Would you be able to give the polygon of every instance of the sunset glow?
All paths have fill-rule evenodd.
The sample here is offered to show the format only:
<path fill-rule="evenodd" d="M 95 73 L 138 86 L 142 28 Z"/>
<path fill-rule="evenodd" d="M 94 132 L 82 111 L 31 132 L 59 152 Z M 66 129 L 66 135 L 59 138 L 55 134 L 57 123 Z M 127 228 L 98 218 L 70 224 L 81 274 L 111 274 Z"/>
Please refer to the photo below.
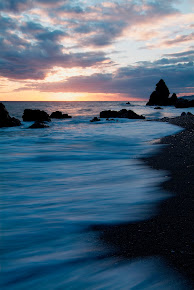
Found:
<path fill-rule="evenodd" d="M 14 100 L 19 101 L 55 101 L 142 100 L 147 100 L 156 83 L 160 78 L 164 79 L 171 93 L 175 92 L 178 96 L 194 94 L 194 69 L 193 65 L 194 57 L 194 7 L 191 0 L 180 1 L 144 1 L 122 0 L 102 1 L 37 0 L 33 1 L 25 0 L 2 0 L 0 4 L 0 43 L 1 47 L 0 54 L 0 101 Z"/>

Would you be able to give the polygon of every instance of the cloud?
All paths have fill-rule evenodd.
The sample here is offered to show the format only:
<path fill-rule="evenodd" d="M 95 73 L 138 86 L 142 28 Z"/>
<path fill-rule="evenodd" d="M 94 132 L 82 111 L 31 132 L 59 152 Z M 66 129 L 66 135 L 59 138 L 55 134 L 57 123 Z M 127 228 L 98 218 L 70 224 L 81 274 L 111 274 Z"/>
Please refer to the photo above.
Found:
<path fill-rule="evenodd" d="M 10 11 L 16 13 L 28 10 L 32 8 L 37 7 L 37 5 L 53 8 L 51 7 L 57 7 L 55 6 L 63 3 L 67 1 L 63 0 L 1 0 L 0 5 L 0 10 L 3 11 Z"/>
<path fill-rule="evenodd" d="M 147 99 L 151 93 L 155 88 L 155 85 L 161 77 L 165 80 L 170 89 L 171 93 L 176 92 L 174 93 L 180 94 L 184 92 L 187 87 L 188 92 L 192 92 L 194 80 L 193 70 L 194 66 L 194 62 L 188 62 L 183 64 L 179 63 L 180 59 L 175 64 L 169 60 L 169 63 L 159 60 L 152 62 L 139 63 L 135 66 L 129 66 L 120 68 L 114 73 L 98 74 L 94 74 L 90 76 L 82 76 L 70 77 L 65 81 L 55 82 L 53 83 L 35 84 L 24 87 L 24 89 L 35 89 L 44 92 L 64 92 L 62 93 L 70 92 L 74 93 L 78 92 L 83 93 L 123 94 L 127 97 L 131 97 L 143 99 Z"/>
<path fill-rule="evenodd" d="M 194 54 L 194 50 L 190 50 L 181 52 L 177 53 L 165 54 L 162 56 L 169 57 L 176 57 L 176 58 L 184 56 L 193 56 Z"/>
<path fill-rule="evenodd" d="M 133 0 L 129 1 L 125 0 L 107 2 L 98 0 L 94 6 L 91 1 L 49 0 L 0 0 L 0 8 L 3 12 L 0 19 L 0 76 L 17 80 L 43 80 L 54 67 L 69 68 L 80 67 L 82 68 L 100 66 L 102 72 L 104 71 L 105 61 L 111 64 L 111 60 L 108 56 L 108 49 L 120 40 L 149 40 L 156 39 L 153 45 L 148 42 L 147 48 L 157 46 L 161 44 L 167 47 L 189 42 L 193 38 L 193 33 L 188 32 L 173 38 L 169 36 L 169 30 L 166 34 L 161 32 L 165 24 L 167 30 L 169 21 L 174 21 L 180 13 L 174 6 L 177 2 L 176 0 L 163 1 Z M 137 63 L 133 66 L 126 66 L 119 69 L 115 72 L 114 63 L 112 62 L 112 73 L 106 73 L 94 74 L 90 76 L 82 76 L 72 77 L 63 82 L 41 84 L 35 85 L 34 89 L 67 92 L 65 91 L 77 92 L 122 93 L 142 97 L 150 91 L 159 78 L 169 75 L 176 75 L 178 80 L 180 74 L 183 79 L 183 73 L 188 74 L 188 83 L 190 78 L 190 71 L 193 60 L 191 50 L 178 55 L 168 54 L 153 62 L 145 62 Z M 191 29 L 191 14 L 187 19 L 187 26 Z M 130 55 L 130 46 L 126 56 Z M 119 65 L 119 56 L 117 59 Z M 29 88 L 28 84 L 25 89 Z M 185 79 L 185 87 L 187 84 Z"/>
<path fill-rule="evenodd" d="M 194 33 L 189 33 L 191 34 L 183 35 L 178 35 L 173 39 L 167 40 L 162 43 L 162 45 L 169 46 L 174 46 L 178 44 L 183 43 L 194 40 Z"/>

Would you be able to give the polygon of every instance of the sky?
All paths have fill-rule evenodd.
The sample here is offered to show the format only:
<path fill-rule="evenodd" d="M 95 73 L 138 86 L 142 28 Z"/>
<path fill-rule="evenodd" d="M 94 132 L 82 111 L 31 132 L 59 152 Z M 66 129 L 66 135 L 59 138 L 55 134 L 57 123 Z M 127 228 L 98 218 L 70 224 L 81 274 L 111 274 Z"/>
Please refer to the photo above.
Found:
<path fill-rule="evenodd" d="M 154 89 L 157 82 L 162 78 L 166 83 L 171 93 L 175 93 L 179 96 L 194 94 L 194 0 L 114 0 L 110 1 L 96 0 L 0 0 L 0 101 L 92 101 L 147 100 Z"/>

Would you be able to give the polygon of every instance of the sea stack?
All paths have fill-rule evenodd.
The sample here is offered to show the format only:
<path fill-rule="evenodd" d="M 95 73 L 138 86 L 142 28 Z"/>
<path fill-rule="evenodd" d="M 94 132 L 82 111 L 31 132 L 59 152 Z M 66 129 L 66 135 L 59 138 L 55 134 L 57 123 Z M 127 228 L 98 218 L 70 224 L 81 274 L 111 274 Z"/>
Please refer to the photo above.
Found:
<path fill-rule="evenodd" d="M 162 79 L 156 84 L 156 88 L 155 91 L 153 91 L 147 104 L 145 105 L 154 106 L 165 106 L 169 105 L 169 97 L 170 93 L 168 88 L 165 83 L 163 79 Z"/>

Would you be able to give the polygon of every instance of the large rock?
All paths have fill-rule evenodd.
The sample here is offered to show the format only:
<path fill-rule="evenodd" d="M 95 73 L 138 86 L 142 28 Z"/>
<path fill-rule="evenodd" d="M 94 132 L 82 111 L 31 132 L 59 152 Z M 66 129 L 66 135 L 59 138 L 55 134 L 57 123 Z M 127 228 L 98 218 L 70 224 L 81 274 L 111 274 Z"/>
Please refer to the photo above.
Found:
<path fill-rule="evenodd" d="M 56 111 L 54 112 L 50 115 L 50 118 L 62 119 L 71 118 L 73 118 L 67 114 L 64 114 L 60 111 Z"/>
<path fill-rule="evenodd" d="M 36 121 L 28 128 L 33 129 L 43 128 L 47 128 L 50 126 L 46 125 L 43 121 Z"/>
<path fill-rule="evenodd" d="M 165 106 L 169 105 L 169 95 L 170 93 L 168 88 L 165 83 L 163 79 L 162 79 L 156 84 L 156 88 L 155 91 L 153 91 L 147 104 L 145 105 L 154 106 L 154 105 L 161 106 Z"/>
<path fill-rule="evenodd" d="M 178 99 L 176 94 L 174 92 L 172 95 L 168 100 L 168 105 L 175 105 L 177 103 Z"/>
<path fill-rule="evenodd" d="M 51 121 L 48 114 L 44 111 L 43 111 L 36 109 L 25 109 L 22 117 L 23 119 L 23 121 Z"/>
<path fill-rule="evenodd" d="M 175 107 L 178 108 L 185 108 L 194 107 L 194 100 L 189 101 L 189 100 L 181 98 L 177 99 L 177 100 L 175 104 Z"/>
<path fill-rule="evenodd" d="M 1 102 L 0 105 L 0 127 L 9 127 L 20 126 L 21 124 L 20 120 L 13 117 L 10 117 L 10 116 L 4 105 Z"/>
<path fill-rule="evenodd" d="M 136 114 L 136 113 L 131 110 L 121 109 L 123 110 L 117 111 L 110 111 L 112 110 L 104 111 L 100 112 L 100 118 L 120 118 L 137 119 L 145 119 L 145 117 L 141 115 Z"/>

